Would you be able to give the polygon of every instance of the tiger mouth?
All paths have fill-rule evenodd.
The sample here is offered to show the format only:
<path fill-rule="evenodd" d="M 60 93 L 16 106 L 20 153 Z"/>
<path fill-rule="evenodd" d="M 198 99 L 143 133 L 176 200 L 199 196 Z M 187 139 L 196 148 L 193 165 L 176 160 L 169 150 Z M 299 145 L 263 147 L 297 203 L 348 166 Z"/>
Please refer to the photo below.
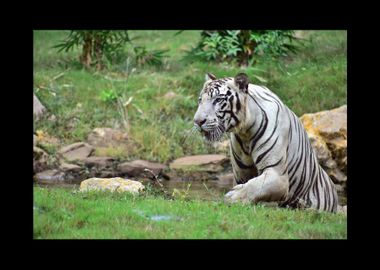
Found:
<path fill-rule="evenodd" d="M 203 135 L 206 140 L 211 142 L 220 141 L 224 133 L 224 129 L 223 126 L 217 126 L 217 127 L 211 130 L 201 130 L 201 134 Z"/>

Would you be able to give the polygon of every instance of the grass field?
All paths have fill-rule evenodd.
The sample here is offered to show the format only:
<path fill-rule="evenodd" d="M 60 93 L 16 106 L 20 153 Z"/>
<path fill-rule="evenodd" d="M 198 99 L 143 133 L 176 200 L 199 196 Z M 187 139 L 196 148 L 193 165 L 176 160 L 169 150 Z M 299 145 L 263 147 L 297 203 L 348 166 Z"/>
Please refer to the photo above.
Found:
<path fill-rule="evenodd" d="M 140 37 L 134 41 L 138 45 L 144 45 L 149 49 L 168 49 L 167 56 L 162 67 L 138 66 L 126 84 L 125 64 L 118 65 L 101 72 L 83 70 L 74 64 L 79 54 L 79 49 L 66 53 L 58 53 L 52 46 L 63 40 L 68 33 L 64 31 L 34 31 L 34 91 L 49 111 L 57 117 L 57 121 L 42 120 L 35 124 L 35 130 L 41 130 L 60 139 L 63 145 L 84 140 L 94 127 L 120 127 L 120 118 L 115 103 L 105 102 L 101 99 L 101 92 L 112 89 L 124 93 L 126 98 L 133 97 L 128 113 L 130 128 L 129 132 L 135 146 L 128 151 L 113 149 L 104 154 L 124 159 L 132 159 L 139 158 L 162 162 L 167 162 L 183 155 L 207 153 L 209 151 L 198 136 L 190 145 L 181 143 L 183 137 L 192 126 L 192 121 L 197 105 L 197 97 L 204 81 L 205 72 L 212 72 L 219 77 L 232 76 L 241 71 L 246 72 L 253 83 L 266 85 L 276 93 L 299 116 L 305 113 L 329 109 L 346 104 L 347 61 L 346 56 L 347 45 L 346 40 L 346 31 L 303 31 L 302 35 L 307 41 L 299 53 L 278 59 L 265 59 L 258 58 L 256 66 L 243 69 L 226 63 L 213 63 L 186 57 L 186 52 L 196 45 L 200 35 L 200 31 L 185 31 L 175 36 L 176 31 L 130 31 L 131 37 Z M 161 97 L 170 90 L 179 96 L 168 100 Z M 255 75 L 267 81 L 259 81 Z M 53 79 L 60 74 L 58 79 Z"/>
<path fill-rule="evenodd" d="M 347 239 L 347 223 L 346 216 L 339 214 L 321 213 L 310 211 L 291 210 L 267 207 L 260 205 L 245 205 L 239 204 L 227 205 L 220 200 L 214 201 L 190 200 L 168 200 L 158 196 L 148 195 L 135 196 L 126 194 L 98 193 L 76 193 L 71 190 L 58 188 L 50 189 L 34 187 L 34 221 L 33 238 L 38 239 L 144 239 L 150 238 L 157 239 L 317 239 Z"/>

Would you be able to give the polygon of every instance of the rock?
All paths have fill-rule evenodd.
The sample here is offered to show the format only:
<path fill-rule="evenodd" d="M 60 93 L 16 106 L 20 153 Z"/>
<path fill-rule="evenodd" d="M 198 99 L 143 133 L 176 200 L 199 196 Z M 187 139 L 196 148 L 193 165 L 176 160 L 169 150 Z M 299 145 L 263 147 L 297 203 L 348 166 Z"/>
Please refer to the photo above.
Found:
<path fill-rule="evenodd" d="M 42 130 L 38 130 L 34 133 L 36 133 L 36 137 L 35 137 L 37 146 L 38 145 L 47 146 L 47 147 L 51 146 L 55 146 L 60 144 L 60 142 L 58 138 L 51 136 L 46 132 L 45 132 Z"/>
<path fill-rule="evenodd" d="M 75 164 L 63 163 L 62 163 L 59 168 L 62 171 L 66 173 L 79 173 L 82 169 L 81 167 Z"/>
<path fill-rule="evenodd" d="M 347 181 L 347 177 L 342 171 L 337 168 L 333 169 L 328 168 L 324 168 L 327 173 L 335 184 L 342 184 L 346 182 Z"/>
<path fill-rule="evenodd" d="M 80 191 L 82 192 L 94 190 L 102 191 L 121 192 L 128 192 L 136 194 L 140 193 L 144 189 L 144 185 L 140 182 L 117 177 L 115 178 L 92 178 L 82 181 L 80 185 Z"/>
<path fill-rule="evenodd" d="M 308 134 L 310 141 L 320 163 L 335 183 L 341 184 L 347 181 L 347 104 L 338 108 L 332 110 L 319 112 L 312 114 L 306 114 L 301 117 L 300 118 Z"/>
<path fill-rule="evenodd" d="M 230 160 L 224 155 L 220 155 L 213 154 L 209 155 L 201 155 L 187 156 L 179 158 L 175 160 L 169 165 L 171 169 L 190 170 L 204 171 L 211 172 L 218 172 L 223 170 L 224 165 Z"/>
<path fill-rule="evenodd" d="M 108 171 L 102 170 L 101 172 L 100 170 L 99 177 L 102 178 L 108 178 L 117 177 L 118 175 L 118 173 L 114 171 Z"/>
<path fill-rule="evenodd" d="M 128 137 L 127 133 L 121 132 L 121 131 L 110 128 L 96 128 L 88 135 L 87 142 L 91 145 L 97 147 L 109 147 L 127 143 Z"/>
<path fill-rule="evenodd" d="M 94 167 L 98 169 L 103 169 L 107 167 L 111 167 L 113 164 L 115 160 L 114 158 L 110 157 L 106 157 L 90 156 L 92 157 L 88 157 L 83 160 L 84 164 L 89 167 Z"/>
<path fill-rule="evenodd" d="M 143 160 L 137 160 L 130 162 L 126 162 L 119 164 L 118 169 L 122 174 L 126 174 L 129 176 L 140 176 L 144 174 L 147 175 L 151 175 L 144 172 L 145 168 L 150 170 L 156 175 L 157 175 L 163 172 L 167 167 L 166 165 L 154 162 L 147 161 Z"/>
<path fill-rule="evenodd" d="M 36 146 L 37 144 L 37 137 L 35 134 L 33 137 L 33 146 Z"/>
<path fill-rule="evenodd" d="M 36 118 L 37 119 L 38 119 L 46 112 L 46 108 L 44 107 L 40 101 L 36 96 L 37 95 L 33 95 L 33 113 Z"/>
<path fill-rule="evenodd" d="M 33 149 L 33 169 L 34 173 L 38 173 L 45 170 L 49 168 L 49 156 L 45 151 L 38 147 L 34 146 Z"/>
<path fill-rule="evenodd" d="M 35 175 L 34 174 L 34 179 L 37 183 L 44 184 L 53 184 L 62 183 L 64 180 L 64 173 L 59 171 L 59 170 L 54 169 L 52 170 L 48 170 L 40 172 Z"/>
<path fill-rule="evenodd" d="M 80 142 L 79 142 L 64 147 L 59 150 L 58 153 L 59 154 L 69 161 L 82 160 L 86 158 L 92 154 L 95 149 L 90 145 L 86 143 Z"/>
<path fill-rule="evenodd" d="M 178 97 L 178 94 L 174 93 L 176 92 L 170 91 L 166 93 L 163 97 L 165 99 L 166 99 L 170 100 L 175 98 Z"/>

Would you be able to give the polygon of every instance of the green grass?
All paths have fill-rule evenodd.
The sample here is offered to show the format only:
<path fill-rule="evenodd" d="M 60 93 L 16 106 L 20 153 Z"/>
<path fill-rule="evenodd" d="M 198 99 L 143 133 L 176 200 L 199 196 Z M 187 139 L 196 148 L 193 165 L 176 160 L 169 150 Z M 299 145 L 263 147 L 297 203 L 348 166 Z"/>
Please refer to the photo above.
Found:
<path fill-rule="evenodd" d="M 260 205 L 244 205 L 240 204 L 228 205 L 220 201 L 184 200 L 174 200 L 170 201 L 153 195 L 145 195 L 135 196 L 127 194 L 97 193 L 79 193 L 72 190 L 58 188 L 50 189 L 34 187 L 34 223 L 33 234 L 35 239 L 144 239 L 148 238 L 161 239 L 291 239 L 347 239 L 347 217 L 340 214 L 321 213 L 310 211 L 291 210 L 267 207 Z M 169 216 L 171 220 L 156 221 L 151 219 L 158 215 Z"/>
<path fill-rule="evenodd" d="M 133 96 L 132 106 L 128 108 L 128 117 L 130 124 L 130 137 L 137 146 L 129 151 L 113 151 L 117 157 L 130 160 L 138 158 L 162 162 L 167 162 L 183 155 L 207 153 L 211 150 L 204 145 L 201 138 L 197 136 L 192 142 L 182 143 L 183 138 L 192 125 L 192 119 L 197 107 L 197 97 L 204 81 L 204 74 L 210 71 L 219 77 L 232 76 L 241 71 L 247 72 L 253 83 L 262 84 L 254 75 L 258 75 L 267 80 L 266 86 L 273 90 L 297 115 L 329 109 L 346 104 L 347 61 L 346 56 L 346 31 L 304 31 L 306 40 L 312 40 L 306 43 L 299 53 L 278 59 L 270 59 L 258 58 L 256 66 L 244 69 L 225 63 L 218 64 L 189 58 L 184 59 L 187 51 L 197 44 L 201 31 L 185 31 L 178 35 L 174 36 L 177 31 L 130 31 L 131 37 L 140 37 L 134 41 L 138 45 L 143 45 L 150 49 L 170 49 L 162 67 L 138 67 L 125 84 L 124 64 L 111 66 L 109 70 L 99 72 L 82 70 L 75 62 L 79 54 L 79 49 L 66 53 L 59 53 L 51 47 L 65 38 L 67 31 L 34 31 L 34 91 L 51 113 L 58 117 L 55 123 L 44 119 L 35 123 L 35 130 L 40 129 L 60 139 L 63 145 L 84 140 L 94 127 L 120 127 L 120 119 L 115 104 L 101 101 L 102 90 L 113 89 L 122 92 L 128 97 Z M 178 94 L 177 98 L 169 100 L 161 98 L 168 90 Z M 51 79 L 62 73 L 65 74 L 55 80 Z"/>

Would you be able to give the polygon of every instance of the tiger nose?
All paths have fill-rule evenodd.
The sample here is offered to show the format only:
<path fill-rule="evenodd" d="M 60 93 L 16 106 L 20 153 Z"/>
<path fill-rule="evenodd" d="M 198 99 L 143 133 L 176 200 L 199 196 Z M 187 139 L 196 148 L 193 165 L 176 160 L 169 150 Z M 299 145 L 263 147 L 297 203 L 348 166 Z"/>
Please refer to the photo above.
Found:
<path fill-rule="evenodd" d="M 206 119 L 197 119 L 193 121 L 196 123 L 200 128 L 206 121 Z"/>

